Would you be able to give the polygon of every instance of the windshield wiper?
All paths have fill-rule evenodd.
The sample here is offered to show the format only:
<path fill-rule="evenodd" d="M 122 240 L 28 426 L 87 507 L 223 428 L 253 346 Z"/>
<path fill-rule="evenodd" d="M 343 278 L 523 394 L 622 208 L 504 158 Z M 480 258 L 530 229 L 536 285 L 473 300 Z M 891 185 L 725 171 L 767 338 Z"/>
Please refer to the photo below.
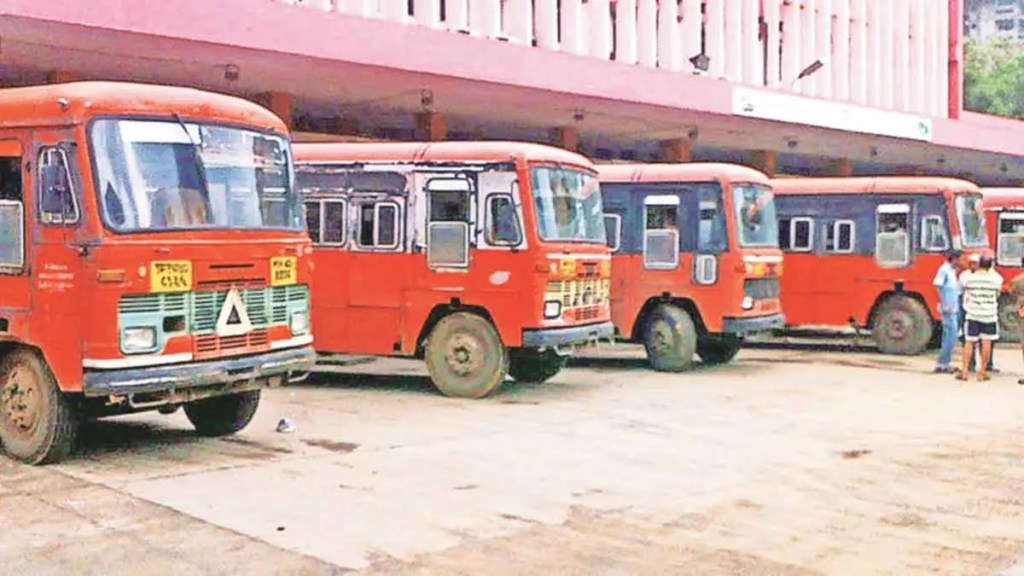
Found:
<path fill-rule="evenodd" d="M 176 112 L 172 116 L 183 130 L 191 145 L 192 156 L 196 166 L 200 182 L 199 183 L 200 188 L 199 192 L 206 198 L 209 199 L 209 192 L 207 186 L 207 177 L 204 163 L 199 151 L 200 147 L 198 143 L 194 140 L 180 114 Z"/>

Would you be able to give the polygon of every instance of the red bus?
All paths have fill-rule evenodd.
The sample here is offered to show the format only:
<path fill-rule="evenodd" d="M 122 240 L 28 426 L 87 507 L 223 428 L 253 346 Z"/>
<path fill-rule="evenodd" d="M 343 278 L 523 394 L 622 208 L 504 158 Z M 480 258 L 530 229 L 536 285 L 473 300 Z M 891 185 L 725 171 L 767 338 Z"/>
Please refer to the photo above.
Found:
<path fill-rule="evenodd" d="M 955 179 L 922 177 L 877 177 L 869 178 L 801 178 L 773 180 L 779 223 L 779 242 L 785 254 L 786 274 L 782 284 L 782 301 L 787 314 L 787 328 L 827 328 L 846 327 L 870 329 L 881 352 L 891 354 L 916 355 L 925 350 L 937 332 L 938 300 L 932 280 L 950 249 L 981 253 L 989 244 L 980 192 L 973 183 Z"/>
<path fill-rule="evenodd" d="M 613 255 L 612 320 L 621 339 L 644 343 L 650 364 L 655 370 L 678 371 L 691 367 L 695 353 L 706 364 L 727 363 L 737 354 L 745 337 L 783 327 L 784 321 L 778 287 L 782 269 L 773 195 L 768 178 L 761 172 L 734 164 L 623 164 L 598 166 L 605 206 L 606 233 Z"/>
<path fill-rule="evenodd" d="M 286 126 L 268 110 L 241 99 L 184 88 L 92 82 L 0 90 L 0 292 L 0 440 L 8 454 L 32 465 L 60 460 L 71 451 L 81 419 L 158 409 L 168 412 L 181 405 L 200 435 L 228 435 L 247 425 L 257 409 L 261 388 L 304 376 L 316 361 L 309 326 L 310 243 L 304 229 L 301 203 L 291 186 L 293 169 Z"/>
<path fill-rule="evenodd" d="M 1021 264 L 1024 257 L 1024 188 L 986 188 L 982 190 L 989 233 L 995 244 L 996 266 L 1006 283 L 1005 290 L 1010 280 L 1024 271 Z M 1000 300 L 1000 341 L 1019 342 L 1019 319 L 1016 306 L 1009 295 L 1005 291 Z"/>
<path fill-rule="evenodd" d="M 585 157 L 557 148 L 533 144 L 500 142 L 440 142 L 436 143 L 296 144 L 297 182 L 306 199 L 308 226 L 314 243 L 315 277 L 321 286 L 314 294 L 316 348 L 323 353 L 398 355 L 424 358 L 433 383 L 445 395 L 478 398 L 494 392 L 510 374 L 517 381 L 543 382 L 559 372 L 572 348 L 612 336 L 609 307 L 610 255 L 605 240 L 600 190 L 593 165 Z"/>

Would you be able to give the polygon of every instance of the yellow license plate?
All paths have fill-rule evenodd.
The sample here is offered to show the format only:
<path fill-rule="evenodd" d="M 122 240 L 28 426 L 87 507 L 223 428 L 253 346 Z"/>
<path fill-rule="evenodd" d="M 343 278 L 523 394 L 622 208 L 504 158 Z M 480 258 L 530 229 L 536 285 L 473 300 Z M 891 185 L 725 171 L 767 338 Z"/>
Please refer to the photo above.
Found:
<path fill-rule="evenodd" d="M 150 266 L 151 292 L 161 293 L 166 292 L 184 292 L 192 290 L 192 262 L 185 260 L 178 261 L 151 261 Z"/>
<path fill-rule="evenodd" d="M 270 260 L 271 286 L 290 285 L 297 283 L 297 257 L 275 257 Z"/>

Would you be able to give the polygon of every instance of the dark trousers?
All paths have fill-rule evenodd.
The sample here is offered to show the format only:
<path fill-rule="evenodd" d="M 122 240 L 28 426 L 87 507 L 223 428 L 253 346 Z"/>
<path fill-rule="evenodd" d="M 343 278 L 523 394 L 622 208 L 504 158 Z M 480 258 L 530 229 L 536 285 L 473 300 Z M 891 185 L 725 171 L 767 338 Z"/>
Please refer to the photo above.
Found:
<path fill-rule="evenodd" d="M 981 346 L 974 346 L 973 353 L 969 363 L 968 370 L 973 372 L 976 368 L 977 361 L 980 357 L 981 353 Z M 991 371 L 994 367 L 994 348 L 996 343 L 994 340 L 991 344 L 991 352 L 986 370 Z M 960 301 L 960 318 L 964 323 L 965 313 L 962 305 L 963 301 L 961 296 Z M 959 341 L 963 344 L 965 340 L 964 336 L 962 333 Z"/>

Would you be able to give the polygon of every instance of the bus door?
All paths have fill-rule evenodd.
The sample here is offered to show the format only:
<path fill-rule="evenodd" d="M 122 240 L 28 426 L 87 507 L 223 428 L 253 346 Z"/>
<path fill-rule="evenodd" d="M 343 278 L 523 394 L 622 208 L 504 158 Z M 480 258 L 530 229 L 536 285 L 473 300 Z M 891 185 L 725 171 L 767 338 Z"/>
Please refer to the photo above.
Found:
<path fill-rule="evenodd" d="M 507 294 L 513 303 L 518 296 L 514 283 L 510 283 L 513 263 L 509 258 L 509 252 L 525 248 L 526 244 L 523 229 L 522 199 L 517 173 L 513 170 L 488 170 L 477 175 L 477 194 L 470 199 L 476 204 L 472 212 L 476 221 L 470 224 L 470 238 L 476 252 L 471 261 L 476 277 L 487 279 L 483 289 Z"/>
<path fill-rule="evenodd" d="M 316 336 L 318 349 L 330 352 L 343 352 L 348 350 L 348 343 L 352 338 L 349 333 L 349 293 L 347 289 L 351 269 L 350 254 L 348 250 L 354 242 L 350 234 L 349 200 L 345 195 L 337 193 L 315 197 L 307 196 L 305 203 L 308 232 L 316 250 L 315 267 L 313 271 L 312 319 L 316 324 Z M 327 288 L 316 290 L 318 286 Z"/>
<path fill-rule="evenodd" d="M 997 265 L 1020 269 L 1024 256 L 1024 212 L 1003 210 L 998 213 L 996 245 Z"/>
<path fill-rule="evenodd" d="M 406 199 L 402 194 L 385 194 L 356 190 L 349 195 L 353 226 L 347 278 L 342 280 L 347 283 L 349 336 L 346 348 L 350 352 L 381 354 L 397 351 L 401 340 L 402 326 L 402 310 L 411 272 L 411 258 L 406 255 L 404 230 Z M 317 290 L 329 290 L 333 287 L 320 285 Z"/>
<path fill-rule="evenodd" d="M 35 133 L 32 168 L 28 184 L 35 196 L 32 205 L 35 211 L 31 269 L 35 284 L 32 292 L 34 313 L 39 313 L 33 321 L 33 327 L 40 334 L 45 334 L 49 345 L 62 352 L 59 358 L 47 358 L 57 376 L 80 372 L 83 352 L 80 335 L 81 301 L 83 256 L 88 254 L 82 237 L 81 192 L 81 181 L 76 170 L 80 149 L 70 131 L 47 131 Z"/>
<path fill-rule="evenodd" d="M 22 142 L 10 134 L 0 135 L 0 307 L 5 311 L 0 313 L 0 334 L 16 330 L 14 324 L 18 322 L 17 314 L 28 314 L 31 296 L 27 244 L 29 238 L 26 199 L 32 196 L 26 193 L 27 189 L 23 182 L 22 169 L 26 162 Z"/>
<path fill-rule="evenodd" d="M 601 188 L 609 190 L 603 196 L 605 230 L 607 243 L 613 255 L 612 274 L 610 292 L 610 301 L 613 317 L 619 310 L 634 310 L 633 304 L 626 303 L 632 293 L 645 294 L 642 277 L 636 277 L 630 273 L 630 263 L 628 259 L 617 257 L 624 249 L 624 230 L 630 229 L 631 225 L 628 220 L 629 214 L 629 203 L 634 196 L 627 187 L 622 194 L 619 189 L 629 185 L 605 185 Z M 636 285 L 637 289 L 630 291 L 627 283 L 627 278 Z M 615 322 L 620 328 L 625 325 L 616 317 Z M 632 229 L 637 228 L 634 223 Z"/>

